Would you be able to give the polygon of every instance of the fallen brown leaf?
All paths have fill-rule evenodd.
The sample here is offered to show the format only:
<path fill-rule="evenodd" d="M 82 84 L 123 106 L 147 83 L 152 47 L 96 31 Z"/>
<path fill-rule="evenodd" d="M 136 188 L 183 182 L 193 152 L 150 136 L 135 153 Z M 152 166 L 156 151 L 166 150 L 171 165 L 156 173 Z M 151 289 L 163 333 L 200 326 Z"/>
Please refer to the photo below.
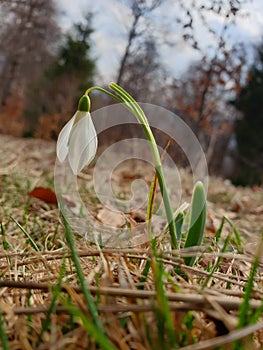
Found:
<path fill-rule="evenodd" d="M 29 196 L 35 198 L 37 198 L 49 204 L 57 204 L 57 199 L 55 193 L 51 189 L 42 187 L 35 187 L 32 191 L 28 193 Z"/>

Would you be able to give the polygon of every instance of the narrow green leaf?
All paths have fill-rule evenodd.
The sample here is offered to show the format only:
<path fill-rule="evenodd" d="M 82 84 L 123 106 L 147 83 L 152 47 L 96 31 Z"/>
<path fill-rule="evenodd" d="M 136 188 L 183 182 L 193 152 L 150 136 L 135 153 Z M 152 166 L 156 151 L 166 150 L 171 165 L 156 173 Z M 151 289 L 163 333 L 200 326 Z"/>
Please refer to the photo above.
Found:
<path fill-rule="evenodd" d="M 31 237 L 29 233 L 22 227 L 16 219 L 11 216 L 10 215 L 11 220 L 15 222 L 15 223 L 25 235 L 28 239 L 31 245 L 36 251 L 40 252 L 40 250 L 36 243 L 34 241 Z"/>
<path fill-rule="evenodd" d="M 191 207 L 190 227 L 189 228 L 184 248 L 187 248 L 195 246 L 199 246 L 202 244 L 204 233 L 206 221 L 206 196 L 204 188 L 202 182 L 198 181 L 194 188 Z M 185 260 L 185 264 L 192 267 L 197 257 L 188 257 L 183 260 Z"/>

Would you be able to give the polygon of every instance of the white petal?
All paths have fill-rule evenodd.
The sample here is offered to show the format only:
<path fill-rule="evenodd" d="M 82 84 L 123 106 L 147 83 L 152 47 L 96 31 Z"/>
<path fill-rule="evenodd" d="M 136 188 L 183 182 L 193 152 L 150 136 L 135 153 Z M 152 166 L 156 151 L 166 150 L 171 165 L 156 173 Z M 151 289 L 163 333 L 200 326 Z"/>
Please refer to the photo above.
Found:
<path fill-rule="evenodd" d="M 68 158 L 69 162 L 74 174 L 76 174 L 82 170 L 85 166 L 91 163 L 94 158 L 96 154 L 97 148 L 97 134 L 90 115 L 88 112 L 85 117 L 81 118 L 74 126 L 71 135 L 69 145 L 69 151 Z"/>
<path fill-rule="evenodd" d="M 68 146 L 69 138 L 75 118 L 77 111 L 74 115 L 67 123 L 63 128 L 60 133 L 58 137 L 56 150 L 57 156 L 60 162 L 62 162 L 66 159 L 68 152 Z"/>

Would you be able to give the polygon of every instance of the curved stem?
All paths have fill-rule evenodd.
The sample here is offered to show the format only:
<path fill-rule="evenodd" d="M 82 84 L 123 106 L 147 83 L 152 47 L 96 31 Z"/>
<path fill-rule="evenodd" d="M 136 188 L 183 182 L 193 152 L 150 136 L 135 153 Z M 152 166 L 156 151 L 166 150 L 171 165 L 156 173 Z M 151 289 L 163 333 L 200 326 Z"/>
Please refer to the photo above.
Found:
<path fill-rule="evenodd" d="M 140 123 L 146 124 L 148 127 L 149 125 L 148 121 L 143 111 L 135 99 L 128 93 L 125 90 L 115 83 L 110 83 L 109 86 L 114 92 L 120 95 L 123 100 L 128 102 L 133 108 L 136 113 Z"/>
<path fill-rule="evenodd" d="M 117 102 L 122 103 L 124 102 L 117 96 L 113 94 L 107 90 L 98 86 L 93 86 L 95 87 L 88 88 L 84 94 L 88 96 L 91 91 L 95 91 L 96 90 L 104 93 L 116 100 Z"/>
<path fill-rule="evenodd" d="M 115 100 L 123 105 L 128 109 L 129 109 L 131 113 L 135 114 L 136 112 L 136 111 L 133 105 L 134 103 L 135 102 L 130 103 L 126 100 L 121 97 L 116 96 L 118 95 L 113 94 L 109 91 L 105 89 L 98 86 L 94 86 L 86 90 L 85 95 L 87 95 L 91 92 L 96 90 L 102 92 L 106 94 Z"/>
<path fill-rule="evenodd" d="M 133 114 L 141 125 L 144 131 L 146 137 L 149 142 L 150 147 L 156 172 L 160 188 L 164 203 L 171 239 L 171 243 L 175 250 L 178 246 L 176 236 L 176 232 L 172 209 L 164 176 L 163 169 L 160 156 L 156 142 L 146 116 L 142 109 L 134 98 L 127 92 L 121 87 L 115 83 L 112 83 L 108 86 L 116 93 L 114 94 L 103 88 L 96 86 L 90 88 L 86 90 L 85 95 L 87 95 L 91 92 L 95 90 L 102 92 L 113 98 L 113 99 L 122 104 Z"/>
<path fill-rule="evenodd" d="M 167 219 L 173 248 L 178 248 L 176 236 L 175 221 L 174 223 L 173 213 L 169 196 L 164 176 L 163 169 L 160 156 L 156 142 L 153 134 L 145 114 L 139 105 L 136 100 L 117 84 L 112 83 L 108 86 L 116 93 L 125 101 L 127 101 L 128 107 L 126 103 L 125 105 L 127 108 L 132 104 L 133 113 L 143 128 L 147 139 L 149 142 L 156 172 L 160 188 L 164 203 L 166 214 Z"/>

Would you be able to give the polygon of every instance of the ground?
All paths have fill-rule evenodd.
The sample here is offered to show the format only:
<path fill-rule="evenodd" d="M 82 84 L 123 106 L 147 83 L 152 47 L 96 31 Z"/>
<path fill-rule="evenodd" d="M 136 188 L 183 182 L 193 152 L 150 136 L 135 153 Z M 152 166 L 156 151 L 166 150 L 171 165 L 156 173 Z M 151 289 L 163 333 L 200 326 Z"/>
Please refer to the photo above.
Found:
<path fill-rule="evenodd" d="M 80 320 L 70 322 L 66 311 L 67 305 L 59 299 L 57 312 L 50 317 L 48 326 L 43 329 L 43 322 L 54 293 L 48 291 L 51 285 L 56 285 L 61 273 L 62 260 L 64 256 L 67 273 L 61 279 L 70 286 L 64 288 L 76 304 L 81 305 L 76 285 L 76 273 L 69 258 L 68 247 L 57 205 L 28 196 L 36 187 L 53 188 L 53 175 L 55 159 L 55 143 L 34 139 L 20 139 L 0 134 L 0 200 L 1 244 L 0 248 L 1 288 L 1 299 L 0 306 L 5 320 L 3 324 L 12 349 L 34 349 L 39 341 L 39 349 L 63 349 L 86 348 L 90 341 Z M 243 285 L 247 282 L 252 261 L 260 242 L 260 236 L 263 230 L 263 187 L 247 188 L 235 187 L 227 180 L 210 177 L 208 195 L 208 211 L 205 244 L 206 248 L 212 242 L 224 216 L 231 220 L 243 239 L 242 247 L 240 251 L 235 246 L 235 239 L 229 243 L 234 246 L 221 254 L 226 254 L 215 272 L 213 281 L 207 281 L 207 285 L 212 291 L 207 291 L 206 298 L 216 297 L 208 306 L 198 290 L 200 280 L 204 281 L 209 274 L 209 265 L 214 263 L 219 256 L 208 250 L 206 255 L 199 252 L 203 257 L 195 268 L 186 268 L 182 271 L 189 276 L 186 280 L 181 276 L 175 277 L 172 267 L 182 263 L 182 256 L 168 254 L 165 243 L 159 238 L 158 247 L 163 253 L 165 272 L 171 275 L 167 280 L 168 301 L 173 312 L 173 321 L 183 332 L 187 323 L 184 318 L 193 311 L 194 323 L 188 333 L 188 340 L 179 334 L 177 340 L 181 349 L 188 349 L 189 344 L 213 339 L 234 334 L 235 326 L 237 322 L 237 307 L 242 301 Z M 149 257 L 149 244 L 145 243 L 139 246 L 118 250 L 110 249 L 102 251 L 99 246 L 91 244 L 82 237 L 76 236 L 76 246 L 81 256 L 81 262 L 87 283 L 92 285 L 92 291 L 109 338 L 119 349 L 154 349 L 146 327 L 144 331 L 139 329 L 149 321 L 150 325 L 156 313 L 147 311 L 152 310 L 152 292 L 156 289 L 154 272 L 149 272 L 143 289 L 136 288 L 144 275 L 146 261 Z M 145 168 L 138 166 L 134 175 L 134 165 L 126 164 L 116 175 L 119 186 L 123 185 L 124 193 L 127 182 L 142 175 L 150 180 L 151 176 L 145 175 Z M 93 209 L 94 219 L 100 222 L 111 221 L 118 227 L 123 224 L 119 214 L 113 217 L 100 204 L 93 201 Z M 185 170 L 181 170 L 184 199 L 190 201 L 193 184 L 190 174 Z M 252 308 L 259 308 L 258 299 L 262 298 L 261 269 L 256 280 Z M 135 226 L 144 220 L 144 214 L 141 210 L 137 214 L 131 213 L 124 218 Z M 234 227 L 226 223 L 222 233 L 222 241 L 232 232 Z M 79 181 L 91 181 L 92 168 L 80 177 Z M 261 333 L 257 333 L 257 340 L 251 349 L 261 349 Z M 204 349 L 209 347 L 196 347 L 192 344 L 191 349 Z M 238 298 L 231 303 L 228 299 L 229 296 Z M 200 311 L 205 307 L 207 312 L 206 317 Z M 156 335 L 158 344 L 163 339 Z M 146 319 L 140 318 L 145 311 Z M 158 324 L 152 328 L 157 332 Z M 221 248 L 216 246 L 217 254 Z M 234 284 L 229 289 L 229 282 Z"/>

